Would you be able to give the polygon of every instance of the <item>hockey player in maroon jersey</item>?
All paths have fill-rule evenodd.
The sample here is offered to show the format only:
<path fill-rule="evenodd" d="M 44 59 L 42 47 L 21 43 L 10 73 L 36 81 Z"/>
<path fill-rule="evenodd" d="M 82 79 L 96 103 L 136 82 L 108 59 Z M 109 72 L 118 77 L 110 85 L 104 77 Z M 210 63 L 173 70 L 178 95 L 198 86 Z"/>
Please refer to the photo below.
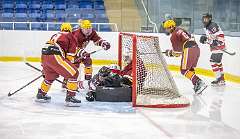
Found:
<path fill-rule="evenodd" d="M 207 13 L 203 15 L 202 20 L 204 27 L 205 32 L 206 34 L 200 37 L 200 43 L 205 44 L 209 44 L 211 53 L 210 62 L 211 62 L 212 70 L 215 73 L 216 79 L 210 83 L 214 86 L 219 85 L 225 85 L 224 75 L 223 70 L 222 59 L 223 53 L 221 50 L 225 49 L 225 45 L 224 34 L 220 27 L 216 24 L 217 23 L 212 22 L 212 15 L 208 13 Z"/>
<path fill-rule="evenodd" d="M 110 43 L 105 40 L 102 39 L 96 32 L 92 27 L 92 25 L 90 21 L 88 20 L 81 20 L 80 25 L 80 26 L 77 30 L 73 31 L 73 35 L 74 35 L 76 39 L 78 44 L 78 48 L 81 49 L 80 53 L 81 57 L 76 61 L 75 62 L 76 66 L 79 67 L 80 63 L 83 63 L 85 67 L 84 70 L 85 74 L 85 78 L 86 80 L 90 80 L 92 77 L 92 60 L 89 53 L 88 53 L 84 50 L 87 46 L 90 41 L 93 41 L 95 45 L 100 46 L 105 50 L 108 50 L 110 47 Z"/>
<path fill-rule="evenodd" d="M 78 106 L 82 102 L 81 101 L 75 98 L 76 93 L 78 89 L 78 83 L 77 79 L 79 74 L 77 67 L 71 62 L 75 56 L 77 52 L 77 43 L 72 33 L 71 34 L 72 29 L 71 25 L 68 23 L 63 23 L 61 26 L 61 32 L 58 33 L 53 35 L 44 48 L 42 48 L 42 56 L 41 56 L 44 78 L 44 80 L 41 85 L 40 89 L 39 89 L 36 97 L 36 101 L 45 102 L 47 102 L 52 99 L 47 94 L 54 80 L 59 77 L 59 75 L 63 76 L 67 80 L 66 84 L 67 92 L 65 102 L 66 102 L 66 106 Z"/>
<path fill-rule="evenodd" d="M 175 56 L 176 57 L 181 56 L 182 54 L 181 64 L 180 71 L 181 69 L 181 74 L 190 79 L 192 83 L 194 86 L 194 90 L 196 94 L 201 94 L 201 93 L 207 86 L 195 73 L 194 67 L 195 68 L 196 67 L 200 54 L 200 50 L 197 44 L 190 34 L 184 30 L 178 27 L 176 27 L 176 24 L 174 20 L 166 20 L 163 24 L 163 26 L 167 33 L 171 34 L 170 40 L 171 40 L 172 45 L 172 49 L 170 50 L 166 50 L 166 56 L 171 57 Z"/>

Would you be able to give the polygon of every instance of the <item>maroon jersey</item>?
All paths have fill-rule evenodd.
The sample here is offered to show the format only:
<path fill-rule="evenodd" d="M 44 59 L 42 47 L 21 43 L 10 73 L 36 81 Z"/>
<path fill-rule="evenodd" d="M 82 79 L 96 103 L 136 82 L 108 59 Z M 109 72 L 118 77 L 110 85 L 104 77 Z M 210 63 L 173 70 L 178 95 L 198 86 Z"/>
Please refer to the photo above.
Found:
<path fill-rule="evenodd" d="M 75 38 L 72 33 L 64 32 L 60 32 L 56 34 L 55 34 L 51 37 L 50 41 L 54 41 L 53 42 L 58 44 L 63 51 L 64 52 L 64 56 L 69 55 L 75 55 L 77 50 L 77 43 L 75 39 Z"/>
<path fill-rule="evenodd" d="M 78 47 L 81 49 L 83 49 L 88 45 L 89 41 L 93 41 L 95 44 L 96 45 L 101 45 L 98 43 L 102 40 L 101 37 L 99 37 L 95 30 L 92 30 L 92 32 L 89 36 L 85 36 L 82 32 L 80 28 L 78 29 L 74 31 L 73 30 L 73 34 L 77 41 L 78 45 Z"/>
<path fill-rule="evenodd" d="M 170 38 L 172 45 L 174 53 L 175 52 L 179 52 L 179 53 L 183 52 L 183 48 L 187 48 L 186 47 L 185 45 L 188 40 L 189 42 L 191 38 L 191 34 L 190 34 L 186 31 L 180 28 L 176 28 L 172 33 L 171 38 Z M 196 42 L 191 40 L 191 42 L 194 42 L 190 44 L 195 45 L 197 46 Z"/>

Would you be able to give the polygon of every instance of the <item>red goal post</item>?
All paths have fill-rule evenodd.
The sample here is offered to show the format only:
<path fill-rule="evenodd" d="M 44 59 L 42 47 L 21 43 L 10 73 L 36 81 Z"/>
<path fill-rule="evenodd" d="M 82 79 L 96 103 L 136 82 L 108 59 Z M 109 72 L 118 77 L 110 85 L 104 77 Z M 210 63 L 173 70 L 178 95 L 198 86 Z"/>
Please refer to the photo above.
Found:
<path fill-rule="evenodd" d="M 127 65 L 123 58 L 127 56 L 132 58 L 132 103 L 134 107 L 140 107 L 163 108 L 180 108 L 189 106 L 190 104 L 189 100 L 185 97 L 179 94 L 178 90 L 171 74 L 167 68 L 166 62 L 162 54 L 162 52 L 159 46 L 159 38 L 155 36 L 150 36 L 133 34 L 129 33 L 119 33 L 118 58 L 118 64 L 122 70 L 122 68 Z"/>

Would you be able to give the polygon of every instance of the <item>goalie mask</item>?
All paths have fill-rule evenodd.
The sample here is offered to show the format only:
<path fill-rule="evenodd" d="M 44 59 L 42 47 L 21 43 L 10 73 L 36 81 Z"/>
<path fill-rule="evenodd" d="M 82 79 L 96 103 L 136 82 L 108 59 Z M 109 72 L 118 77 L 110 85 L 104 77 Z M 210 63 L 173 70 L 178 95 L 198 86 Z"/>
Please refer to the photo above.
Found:
<path fill-rule="evenodd" d="M 205 27 L 206 27 L 211 23 L 212 19 L 212 15 L 208 13 L 204 14 L 203 14 L 202 18 L 202 22 L 204 26 Z"/>
<path fill-rule="evenodd" d="M 104 77 L 108 76 L 109 75 L 111 71 L 108 67 L 104 66 L 99 70 L 99 73 L 98 71 L 99 76 Z"/>

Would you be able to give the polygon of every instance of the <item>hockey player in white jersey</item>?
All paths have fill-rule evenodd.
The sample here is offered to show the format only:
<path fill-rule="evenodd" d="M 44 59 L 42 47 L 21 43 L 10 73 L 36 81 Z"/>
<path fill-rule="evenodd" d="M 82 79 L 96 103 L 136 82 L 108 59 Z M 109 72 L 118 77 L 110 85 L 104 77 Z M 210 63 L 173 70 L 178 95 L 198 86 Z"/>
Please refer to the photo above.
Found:
<path fill-rule="evenodd" d="M 200 37 L 200 43 L 205 44 L 209 44 L 211 53 L 212 53 L 210 59 L 212 70 L 215 73 L 216 79 L 210 83 L 214 86 L 225 85 L 225 81 L 224 77 L 222 61 L 223 52 L 220 50 L 224 50 L 225 49 L 225 45 L 224 34 L 219 25 L 214 22 L 212 22 L 212 15 L 208 13 L 207 13 L 202 16 L 202 22 L 204 26 L 204 29 L 206 34 Z"/>

